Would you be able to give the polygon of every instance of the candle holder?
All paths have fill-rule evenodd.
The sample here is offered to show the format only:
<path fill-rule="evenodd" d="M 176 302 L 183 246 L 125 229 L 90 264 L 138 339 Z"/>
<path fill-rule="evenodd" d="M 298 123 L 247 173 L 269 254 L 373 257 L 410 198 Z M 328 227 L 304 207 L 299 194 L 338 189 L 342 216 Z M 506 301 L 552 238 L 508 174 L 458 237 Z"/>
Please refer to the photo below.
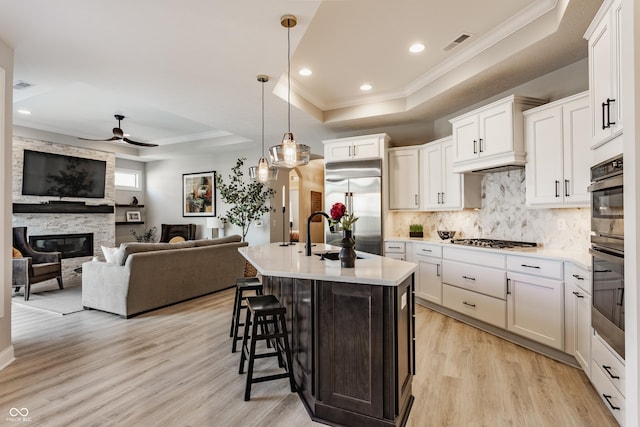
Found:
<path fill-rule="evenodd" d="M 283 238 L 282 243 L 278 246 L 289 246 L 290 243 L 287 242 L 286 239 L 285 214 L 286 212 L 286 208 L 284 205 L 282 208 L 282 220 Z"/>

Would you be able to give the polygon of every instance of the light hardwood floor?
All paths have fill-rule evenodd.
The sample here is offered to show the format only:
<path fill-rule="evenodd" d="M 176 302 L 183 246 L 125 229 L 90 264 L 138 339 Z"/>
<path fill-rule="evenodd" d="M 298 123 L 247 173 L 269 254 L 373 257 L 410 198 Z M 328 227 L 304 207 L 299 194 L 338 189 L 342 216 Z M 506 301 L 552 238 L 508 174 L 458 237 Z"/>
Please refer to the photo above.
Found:
<path fill-rule="evenodd" d="M 244 377 L 238 374 L 239 353 L 230 353 L 229 326 L 233 296 L 232 289 L 126 320 L 99 311 L 86 311 L 65 316 L 56 316 L 13 304 L 13 338 L 16 360 L 0 372 L 0 425 L 65 426 L 216 426 L 302 426 L 321 425 L 311 421 L 297 395 L 289 392 L 286 379 L 253 385 L 251 402 L 243 401 Z M 410 427 L 445 426 L 617 426 L 581 371 L 562 364 L 422 307 L 418 306 L 416 322 L 417 336 L 417 369 L 413 389 L 415 401 L 408 423 Z M 29 409 L 30 424 L 10 420 L 9 411 L 13 407 Z"/>

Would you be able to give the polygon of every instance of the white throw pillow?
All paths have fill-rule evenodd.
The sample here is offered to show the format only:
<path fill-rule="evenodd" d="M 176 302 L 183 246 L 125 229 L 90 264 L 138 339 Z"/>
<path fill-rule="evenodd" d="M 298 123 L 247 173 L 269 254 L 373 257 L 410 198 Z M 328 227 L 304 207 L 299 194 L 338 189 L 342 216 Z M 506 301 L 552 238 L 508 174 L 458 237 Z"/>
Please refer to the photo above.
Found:
<path fill-rule="evenodd" d="M 119 248 L 115 247 L 111 248 L 112 247 L 101 246 L 102 251 L 106 262 L 111 263 L 118 263 L 118 254 Z"/>

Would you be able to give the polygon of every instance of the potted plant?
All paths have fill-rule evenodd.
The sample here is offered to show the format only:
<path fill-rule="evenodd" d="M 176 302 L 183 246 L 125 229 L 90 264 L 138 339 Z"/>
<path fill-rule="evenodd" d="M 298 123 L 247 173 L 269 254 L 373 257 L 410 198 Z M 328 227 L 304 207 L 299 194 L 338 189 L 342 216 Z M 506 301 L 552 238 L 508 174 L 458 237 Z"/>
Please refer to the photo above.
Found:
<path fill-rule="evenodd" d="M 421 224 L 410 224 L 409 229 L 410 227 L 410 237 L 422 238 L 423 236 L 423 225 Z"/>
<path fill-rule="evenodd" d="M 264 214 L 269 212 L 272 209 L 267 205 L 267 201 L 275 194 L 275 191 L 259 181 L 245 182 L 243 178 L 244 174 L 242 171 L 246 158 L 239 158 L 232 170 L 232 174 L 229 175 L 229 184 L 225 183 L 221 175 L 216 174 L 215 178 L 216 186 L 223 201 L 232 206 L 221 219 L 237 226 L 241 228 L 242 238 L 244 242 L 249 229 L 253 222 L 260 219 Z"/>

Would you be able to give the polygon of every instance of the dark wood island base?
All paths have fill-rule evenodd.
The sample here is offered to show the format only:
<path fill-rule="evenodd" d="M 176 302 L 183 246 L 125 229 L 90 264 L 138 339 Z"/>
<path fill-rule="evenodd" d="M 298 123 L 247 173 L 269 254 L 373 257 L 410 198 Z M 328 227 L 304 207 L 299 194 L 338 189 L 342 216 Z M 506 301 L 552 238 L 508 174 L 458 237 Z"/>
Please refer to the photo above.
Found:
<path fill-rule="evenodd" d="M 293 359 L 294 376 L 298 392 L 313 420 L 330 425 L 357 426 L 402 426 L 406 424 L 414 399 L 412 395 L 412 378 L 415 372 L 413 272 L 397 286 L 389 286 L 284 277 L 263 276 L 264 293 L 276 295 L 287 310 L 287 322 Z"/>

